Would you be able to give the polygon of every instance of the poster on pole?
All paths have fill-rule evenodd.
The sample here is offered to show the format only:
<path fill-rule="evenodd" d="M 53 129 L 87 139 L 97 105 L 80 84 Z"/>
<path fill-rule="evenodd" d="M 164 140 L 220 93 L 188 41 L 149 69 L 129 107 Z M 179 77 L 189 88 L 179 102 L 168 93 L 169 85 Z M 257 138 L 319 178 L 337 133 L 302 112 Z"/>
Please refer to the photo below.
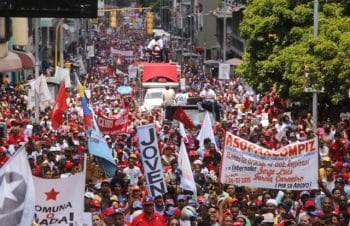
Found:
<path fill-rule="evenodd" d="M 144 169 L 144 174 L 146 178 L 147 184 L 148 192 L 154 197 L 165 194 L 167 190 L 166 184 L 164 178 L 163 168 L 160 155 L 158 148 L 158 144 L 156 132 L 154 124 L 145 125 L 137 127 L 137 132 L 139 141 L 141 158 Z"/>
<path fill-rule="evenodd" d="M 225 143 L 220 180 L 224 184 L 234 184 L 238 186 L 261 187 L 259 188 L 273 189 L 306 190 L 318 189 L 318 148 L 317 137 L 303 142 L 297 142 L 283 147 L 277 150 L 270 150 L 229 133 L 227 133 Z"/>
<path fill-rule="evenodd" d="M 261 116 L 261 123 L 263 127 L 267 127 L 269 124 L 269 117 L 268 113 L 262 113 Z"/>
<path fill-rule="evenodd" d="M 219 74 L 218 78 L 221 79 L 226 80 L 230 79 L 230 64 L 226 64 L 220 63 L 219 66 Z"/>
<path fill-rule="evenodd" d="M 91 58 L 95 56 L 94 51 L 94 47 L 92 44 L 91 46 L 87 46 L 86 48 L 87 54 L 86 55 L 87 59 Z"/>

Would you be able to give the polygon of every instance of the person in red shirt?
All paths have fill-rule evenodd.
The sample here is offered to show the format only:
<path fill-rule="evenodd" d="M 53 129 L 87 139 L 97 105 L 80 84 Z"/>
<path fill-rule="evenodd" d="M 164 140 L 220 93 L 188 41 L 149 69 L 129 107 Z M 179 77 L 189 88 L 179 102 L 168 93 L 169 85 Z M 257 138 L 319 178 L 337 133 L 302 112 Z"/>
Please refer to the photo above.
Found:
<path fill-rule="evenodd" d="M 158 213 L 154 211 L 154 201 L 152 196 L 145 196 L 142 203 L 143 205 L 143 212 L 137 216 L 132 220 L 132 226 L 166 226 L 165 218 L 161 215 Z"/>
<path fill-rule="evenodd" d="M 24 137 L 24 135 L 20 133 L 20 129 L 16 127 L 12 128 L 11 128 L 9 136 L 9 141 L 8 139 L 9 144 L 12 144 L 17 145 L 22 142 L 25 142 Z"/>
<path fill-rule="evenodd" d="M 6 151 L 2 148 L 0 146 L 0 168 L 5 165 L 5 164 L 9 159 L 10 158 L 6 155 Z"/>
<path fill-rule="evenodd" d="M 340 133 L 336 132 L 334 136 L 334 140 L 332 142 L 329 146 L 329 154 L 333 162 L 334 161 L 342 161 L 344 157 L 346 154 L 346 149 L 345 144 L 341 141 L 341 137 Z"/>

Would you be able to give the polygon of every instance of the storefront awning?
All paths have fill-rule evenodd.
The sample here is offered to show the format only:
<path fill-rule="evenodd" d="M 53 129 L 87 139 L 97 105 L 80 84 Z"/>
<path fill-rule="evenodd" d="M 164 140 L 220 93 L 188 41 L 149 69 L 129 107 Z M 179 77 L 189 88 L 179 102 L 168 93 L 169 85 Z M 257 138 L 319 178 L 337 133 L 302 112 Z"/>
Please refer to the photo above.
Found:
<path fill-rule="evenodd" d="M 12 52 L 8 52 L 8 56 L 3 58 L 0 58 L 0 73 L 14 72 L 22 70 L 22 62 L 18 55 L 17 54 Z"/>
<path fill-rule="evenodd" d="M 23 69 L 34 69 L 35 67 L 35 61 L 34 57 L 30 52 L 14 51 L 13 52 L 18 55 L 21 60 Z"/>

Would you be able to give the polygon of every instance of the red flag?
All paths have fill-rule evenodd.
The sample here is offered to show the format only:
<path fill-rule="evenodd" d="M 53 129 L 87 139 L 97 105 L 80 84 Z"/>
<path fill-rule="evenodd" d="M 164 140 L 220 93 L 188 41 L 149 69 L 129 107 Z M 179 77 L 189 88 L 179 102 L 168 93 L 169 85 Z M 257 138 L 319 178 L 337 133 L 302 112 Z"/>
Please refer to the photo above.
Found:
<path fill-rule="evenodd" d="M 175 112 L 174 119 L 175 119 L 183 123 L 186 128 L 192 129 L 194 127 L 194 123 L 193 122 L 186 112 L 181 107 L 177 107 L 176 111 Z"/>
<path fill-rule="evenodd" d="M 63 114 L 67 109 L 68 108 L 66 100 L 66 90 L 65 83 L 66 82 L 62 81 L 58 94 L 56 100 L 56 102 L 53 109 L 51 113 L 51 116 L 52 128 L 56 130 L 57 129 L 61 126 L 62 122 L 62 116 Z"/>

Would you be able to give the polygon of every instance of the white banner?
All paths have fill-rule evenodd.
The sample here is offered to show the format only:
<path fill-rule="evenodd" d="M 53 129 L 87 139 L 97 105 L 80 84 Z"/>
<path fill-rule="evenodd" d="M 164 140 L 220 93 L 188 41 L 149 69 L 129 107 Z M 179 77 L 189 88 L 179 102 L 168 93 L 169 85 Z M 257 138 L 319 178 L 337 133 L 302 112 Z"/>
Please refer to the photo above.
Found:
<path fill-rule="evenodd" d="M 71 87 L 70 70 L 66 68 L 61 68 L 56 66 L 55 76 L 54 77 L 58 79 L 60 82 L 64 80 L 65 82 L 66 89 L 67 88 L 71 88 Z"/>
<path fill-rule="evenodd" d="M 181 78 L 180 81 L 180 89 L 181 91 L 185 91 L 186 89 L 186 79 L 185 78 Z"/>
<path fill-rule="evenodd" d="M 129 80 L 130 79 L 135 80 L 137 76 L 138 67 L 136 65 L 132 64 L 131 63 L 128 67 Z"/>
<path fill-rule="evenodd" d="M 110 49 L 111 54 L 115 55 L 119 55 L 129 57 L 133 57 L 133 51 L 129 50 L 119 50 L 112 47 Z"/>
<path fill-rule="evenodd" d="M 226 64 L 220 63 L 219 66 L 219 74 L 218 78 L 220 79 L 224 79 L 226 80 L 230 79 L 230 64 Z"/>
<path fill-rule="evenodd" d="M 180 147 L 180 149 L 178 159 L 178 166 L 181 171 L 181 176 L 180 187 L 184 189 L 184 190 L 188 190 L 193 192 L 194 196 L 197 196 L 197 193 L 195 181 L 193 175 L 192 168 L 191 170 L 191 165 L 187 152 L 184 142 L 182 140 Z"/>
<path fill-rule="evenodd" d="M 261 116 L 261 123 L 263 127 L 267 127 L 269 124 L 269 117 L 268 113 L 262 113 Z"/>
<path fill-rule="evenodd" d="M 85 189 L 84 173 L 81 172 L 66 178 L 58 179 L 46 179 L 34 177 L 35 190 L 36 194 L 35 218 L 39 225 L 81 225 L 84 207 L 83 204 L 84 187 Z"/>
<path fill-rule="evenodd" d="M 221 182 L 227 184 L 234 184 L 240 186 L 245 186 L 272 189 L 307 190 L 318 189 L 318 147 L 317 138 L 311 139 L 303 142 L 299 142 L 285 146 L 275 151 L 262 147 L 227 132 L 225 143 L 221 173 Z"/>
<path fill-rule="evenodd" d="M 50 90 L 49 90 L 46 77 L 42 75 L 39 76 L 39 77 L 34 80 L 31 80 L 31 87 L 34 91 L 34 98 L 36 97 L 41 109 L 43 109 L 47 107 L 52 99 L 51 98 Z"/>
<path fill-rule="evenodd" d="M 92 44 L 91 46 L 87 46 L 86 48 L 87 54 L 86 55 L 87 59 L 91 58 L 95 56 L 94 51 L 94 47 Z"/>
<path fill-rule="evenodd" d="M 144 169 L 144 174 L 146 178 L 148 190 L 150 194 L 154 197 L 167 193 L 167 188 L 165 183 L 162 162 L 161 164 L 161 159 L 158 147 L 157 137 L 155 128 L 153 124 L 142 126 L 137 127 L 137 132 L 139 141 L 140 149 L 141 156 Z"/>

